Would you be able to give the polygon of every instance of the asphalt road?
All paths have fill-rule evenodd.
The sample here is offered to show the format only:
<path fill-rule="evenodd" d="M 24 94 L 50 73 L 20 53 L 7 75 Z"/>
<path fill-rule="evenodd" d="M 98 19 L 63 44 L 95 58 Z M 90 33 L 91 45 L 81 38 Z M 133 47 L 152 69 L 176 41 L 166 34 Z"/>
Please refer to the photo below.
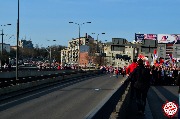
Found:
<path fill-rule="evenodd" d="M 93 109 L 110 93 L 121 85 L 122 80 L 126 79 L 127 78 L 122 79 L 122 76 L 118 78 L 118 79 L 111 75 L 107 75 L 93 78 L 89 78 L 88 80 L 81 79 L 77 79 L 77 81 L 75 82 L 68 83 L 56 85 L 55 87 L 52 87 L 41 90 L 35 92 L 31 92 L 28 94 L 4 101 L 0 103 L 1 112 L 0 113 L 0 118 L 3 119 L 82 119 Z"/>

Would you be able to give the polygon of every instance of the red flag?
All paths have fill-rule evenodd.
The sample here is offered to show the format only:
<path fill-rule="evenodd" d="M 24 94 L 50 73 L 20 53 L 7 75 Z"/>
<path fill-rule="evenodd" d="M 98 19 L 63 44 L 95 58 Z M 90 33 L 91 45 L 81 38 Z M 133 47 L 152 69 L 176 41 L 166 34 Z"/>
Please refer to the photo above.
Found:
<path fill-rule="evenodd" d="M 155 48 L 154 53 L 155 54 L 157 54 L 157 50 Z"/>
<path fill-rule="evenodd" d="M 163 64 L 164 62 L 164 60 L 160 58 L 159 60 L 160 64 Z"/>
<path fill-rule="evenodd" d="M 139 59 L 143 59 L 145 56 L 141 54 L 139 54 L 138 57 Z"/>

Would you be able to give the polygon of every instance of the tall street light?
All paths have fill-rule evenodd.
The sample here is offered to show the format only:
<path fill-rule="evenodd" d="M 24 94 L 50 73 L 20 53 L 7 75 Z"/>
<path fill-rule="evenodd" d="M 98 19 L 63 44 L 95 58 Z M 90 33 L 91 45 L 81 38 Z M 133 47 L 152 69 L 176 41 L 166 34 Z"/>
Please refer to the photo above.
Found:
<path fill-rule="evenodd" d="M 79 49 L 78 56 L 78 70 L 79 72 L 79 68 L 80 58 L 80 26 L 87 23 L 92 23 L 90 22 L 85 22 L 80 24 L 80 23 L 69 22 L 69 23 L 73 23 L 78 25 L 79 31 L 79 41 L 78 45 Z"/>
<path fill-rule="evenodd" d="M 1 57 L 3 57 L 3 37 L 4 33 L 3 33 L 3 27 L 1 31 L 2 31 L 2 33 L 0 35 L 2 35 L 2 39 L 1 50 Z M 8 24 L 4 25 L 2 25 L 0 26 L 5 26 L 10 25 L 12 24 Z M 2 69 L 2 59 L 1 61 L 1 71 Z"/>
<path fill-rule="evenodd" d="M 102 33 L 98 34 L 97 35 L 97 48 L 96 49 L 98 54 L 98 37 L 100 34 L 104 34 L 106 33 Z M 91 34 L 95 34 L 97 33 L 93 33 Z"/>
<path fill-rule="evenodd" d="M 106 34 L 104 33 L 98 33 L 97 36 L 97 40 L 96 53 L 100 52 L 99 53 L 100 55 L 100 63 L 103 61 L 101 61 L 102 55 L 102 52 L 99 51 L 103 48 L 101 46 L 101 49 L 99 49 L 100 46 L 98 42 L 99 42 L 98 39 L 99 41 L 98 36 L 101 34 Z M 93 33 L 91 34 L 95 34 L 97 33 Z M 95 53 L 94 54 L 95 56 Z M 100 54 L 100 53 L 101 53 L 101 54 Z"/>
<path fill-rule="evenodd" d="M 18 13 L 17 26 L 17 38 L 16 51 L 16 80 L 18 80 L 18 62 L 19 56 L 18 58 L 19 45 L 19 0 L 18 1 Z"/>
<path fill-rule="evenodd" d="M 49 54 L 50 66 L 49 64 L 51 70 L 51 63 L 52 55 L 52 51 L 51 46 L 47 46 L 51 49 L 49 50 L 45 49 L 49 52 Z M 55 41 L 57 40 L 52 40 Z M 49 39 L 48 41 L 50 41 Z"/>

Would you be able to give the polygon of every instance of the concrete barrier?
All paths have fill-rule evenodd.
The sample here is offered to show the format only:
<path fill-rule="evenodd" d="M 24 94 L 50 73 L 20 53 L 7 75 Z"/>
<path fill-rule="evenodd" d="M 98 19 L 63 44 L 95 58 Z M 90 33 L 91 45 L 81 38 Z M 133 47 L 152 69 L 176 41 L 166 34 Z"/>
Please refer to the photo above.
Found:
<path fill-rule="evenodd" d="M 0 95 L 6 94 L 12 92 L 25 89 L 39 86 L 40 85 L 50 83 L 56 82 L 61 80 L 72 79 L 72 78 L 84 76 L 93 74 L 93 75 L 97 74 L 98 71 L 92 71 L 88 72 L 83 72 L 75 73 L 67 75 L 64 75 L 56 77 L 49 78 L 41 80 L 34 81 L 26 83 L 18 84 L 16 85 L 3 88 L 0 89 Z"/>
<path fill-rule="evenodd" d="M 23 71 L 19 71 L 18 73 L 18 77 L 24 77 L 33 76 L 37 76 L 51 74 L 59 73 L 68 72 L 74 72 L 77 70 L 62 70 L 48 71 L 33 70 L 25 70 Z M 14 71 L 10 72 L 0 72 L 0 78 L 12 78 L 16 77 L 16 72 Z"/>

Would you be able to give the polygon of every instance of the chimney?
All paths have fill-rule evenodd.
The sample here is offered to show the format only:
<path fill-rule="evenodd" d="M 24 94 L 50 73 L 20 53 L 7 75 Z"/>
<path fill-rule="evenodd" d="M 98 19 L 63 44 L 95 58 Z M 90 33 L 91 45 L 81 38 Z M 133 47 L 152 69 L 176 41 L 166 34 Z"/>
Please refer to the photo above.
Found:
<path fill-rule="evenodd" d="M 85 38 L 88 38 L 88 36 L 86 32 L 85 34 Z"/>

